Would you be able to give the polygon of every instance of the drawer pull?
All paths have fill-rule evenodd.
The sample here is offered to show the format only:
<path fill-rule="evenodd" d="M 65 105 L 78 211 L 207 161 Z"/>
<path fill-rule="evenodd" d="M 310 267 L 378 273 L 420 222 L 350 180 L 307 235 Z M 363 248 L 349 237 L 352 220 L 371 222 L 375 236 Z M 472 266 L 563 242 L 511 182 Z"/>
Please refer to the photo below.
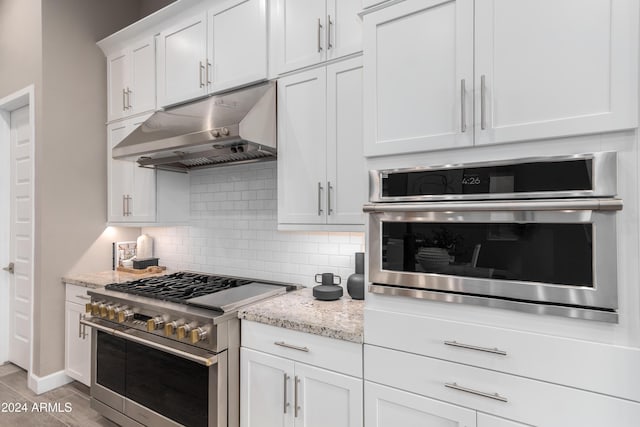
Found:
<path fill-rule="evenodd" d="M 91 298 L 89 296 L 85 295 L 75 295 L 77 298 L 85 300 L 91 300 Z"/>
<path fill-rule="evenodd" d="M 507 355 L 507 352 L 496 348 L 492 348 L 482 347 L 461 343 L 456 342 L 458 341 L 444 341 L 444 344 L 450 346 L 467 349 L 479 351 L 505 356 Z"/>
<path fill-rule="evenodd" d="M 461 386 L 454 382 L 455 383 L 445 383 L 444 385 L 445 387 L 468 393 L 496 400 L 503 402 L 509 402 L 507 398 L 502 396 L 497 393 L 488 393 L 476 390 Z"/>
<path fill-rule="evenodd" d="M 276 341 L 278 342 L 274 342 L 274 344 L 279 346 L 287 348 L 305 352 L 309 352 L 310 351 L 308 347 L 304 347 L 288 344 L 283 341 Z"/>

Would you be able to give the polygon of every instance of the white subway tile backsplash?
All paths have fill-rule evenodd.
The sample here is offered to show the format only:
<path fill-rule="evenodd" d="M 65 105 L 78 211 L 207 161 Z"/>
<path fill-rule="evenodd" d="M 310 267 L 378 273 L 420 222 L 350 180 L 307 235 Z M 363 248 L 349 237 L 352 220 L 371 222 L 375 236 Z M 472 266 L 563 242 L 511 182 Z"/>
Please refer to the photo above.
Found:
<path fill-rule="evenodd" d="M 354 272 L 354 253 L 364 251 L 364 234 L 360 232 L 277 232 L 276 167 L 275 161 L 251 165 L 240 165 L 194 171 L 190 173 L 191 209 L 192 219 L 189 226 L 169 227 L 149 227 L 142 230 L 155 238 L 155 255 L 160 258 L 161 264 L 173 269 L 185 269 L 225 275 L 234 275 L 266 280 L 286 281 L 314 287 L 315 273 L 330 272 L 341 276 L 344 285 L 348 276 Z"/>

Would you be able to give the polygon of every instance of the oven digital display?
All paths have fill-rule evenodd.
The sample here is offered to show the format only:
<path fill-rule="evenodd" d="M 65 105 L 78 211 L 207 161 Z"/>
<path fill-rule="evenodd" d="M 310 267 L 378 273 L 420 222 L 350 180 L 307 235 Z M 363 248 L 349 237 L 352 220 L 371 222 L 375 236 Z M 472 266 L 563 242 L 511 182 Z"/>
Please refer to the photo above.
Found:
<path fill-rule="evenodd" d="M 432 196 L 443 195 L 486 194 L 574 191 L 582 191 L 593 190 L 592 159 L 577 159 L 554 162 L 535 162 L 498 166 L 467 168 L 397 172 L 390 173 L 382 177 L 382 197 Z"/>

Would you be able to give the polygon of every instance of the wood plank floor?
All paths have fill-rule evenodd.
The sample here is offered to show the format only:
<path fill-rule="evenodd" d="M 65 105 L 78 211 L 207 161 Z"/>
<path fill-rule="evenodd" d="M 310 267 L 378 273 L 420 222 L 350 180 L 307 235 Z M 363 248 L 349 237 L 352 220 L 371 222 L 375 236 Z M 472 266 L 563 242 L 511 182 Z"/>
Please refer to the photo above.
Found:
<path fill-rule="evenodd" d="M 89 389 L 82 384 L 74 382 L 42 394 L 37 395 L 27 388 L 27 373 L 17 366 L 10 364 L 0 365 L 0 426 L 33 427 L 116 427 L 116 425 L 90 408 L 89 399 Z M 16 412 L 16 403 L 22 410 L 26 403 L 27 412 Z M 65 413 L 65 408 L 70 410 Z"/>

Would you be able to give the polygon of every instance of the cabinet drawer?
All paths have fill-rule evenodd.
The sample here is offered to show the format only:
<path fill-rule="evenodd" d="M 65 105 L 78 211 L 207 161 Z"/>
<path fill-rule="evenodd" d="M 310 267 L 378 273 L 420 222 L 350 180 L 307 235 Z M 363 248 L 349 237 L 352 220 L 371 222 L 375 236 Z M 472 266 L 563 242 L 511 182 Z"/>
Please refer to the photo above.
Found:
<path fill-rule="evenodd" d="M 640 378 L 640 350 L 637 349 L 506 329 L 379 310 L 365 309 L 365 343 L 376 345 L 499 371 L 566 385 L 633 400 L 640 401 L 640 390 L 635 379 Z"/>
<path fill-rule="evenodd" d="M 71 302 L 84 305 L 90 301 L 90 298 L 87 293 L 88 288 L 83 286 L 75 285 L 66 283 L 66 296 L 65 300 Z"/>
<path fill-rule="evenodd" d="M 362 345 L 356 343 L 339 340 L 249 321 L 242 320 L 242 346 L 267 353 L 275 355 L 357 377 L 362 379 Z"/>
<path fill-rule="evenodd" d="M 585 391 L 464 365 L 373 346 L 364 345 L 365 380 L 398 388 L 486 413 L 537 426 L 552 427 L 578 426 L 585 427 L 609 425 L 635 427 L 640 416 L 640 404 Z"/>

